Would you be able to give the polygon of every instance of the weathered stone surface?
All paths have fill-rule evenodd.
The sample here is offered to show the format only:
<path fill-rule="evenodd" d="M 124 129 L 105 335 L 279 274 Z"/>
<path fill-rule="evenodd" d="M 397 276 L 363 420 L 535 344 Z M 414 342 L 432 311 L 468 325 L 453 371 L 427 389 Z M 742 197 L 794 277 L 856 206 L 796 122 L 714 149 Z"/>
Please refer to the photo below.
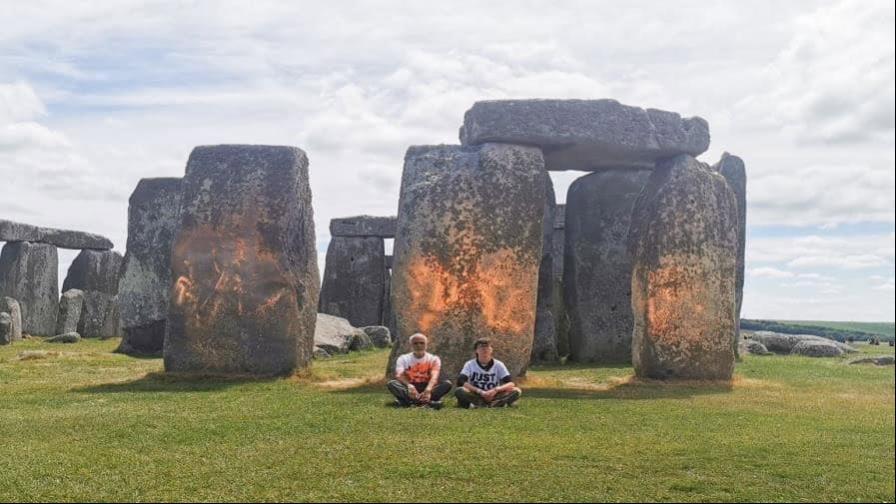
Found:
<path fill-rule="evenodd" d="M 739 344 L 739 350 L 740 354 L 745 354 L 747 353 L 755 355 L 768 355 L 772 354 L 763 344 L 758 341 L 750 339 L 745 340 L 741 340 Z"/>
<path fill-rule="evenodd" d="M 513 376 L 524 374 L 531 355 L 536 309 L 537 279 L 541 256 L 545 176 L 541 151 L 535 148 L 501 144 L 487 144 L 480 147 L 438 146 L 411 147 L 406 154 L 400 197 L 392 276 L 392 299 L 399 339 L 393 347 L 390 369 L 399 354 L 410 351 L 407 337 L 419 331 L 429 336 L 430 350 L 441 357 L 443 376 L 454 377 L 472 354 L 473 341 L 481 337 L 490 337 L 497 358 L 505 362 Z"/>
<path fill-rule="evenodd" d="M 681 154 L 699 155 L 707 150 L 710 139 L 708 123 L 700 117 L 684 119 L 677 113 L 627 106 L 610 99 L 596 100 L 500 100 L 476 102 L 466 113 L 460 135 L 462 144 L 469 145 L 497 142 L 537 146 L 543 149 L 547 170 L 594 170 L 602 168 L 635 167 L 652 168 L 656 161 Z"/>
<path fill-rule="evenodd" d="M 108 338 L 121 336 L 119 311 L 116 295 L 103 292 L 87 290 L 83 292 L 83 300 L 80 317 L 76 331 L 84 338 Z"/>
<path fill-rule="evenodd" d="M 723 176 L 734 193 L 737 203 L 738 216 L 737 227 L 737 249 L 736 294 L 736 329 L 737 339 L 740 340 L 740 317 L 743 298 L 743 291 L 745 275 L 746 202 L 746 179 L 745 166 L 742 159 L 725 152 L 717 164 L 712 167 Z"/>
<path fill-rule="evenodd" d="M 535 327 L 533 345 L 531 356 L 531 362 L 554 362 L 559 359 L 556 329 L 554 321 L 554 310 L 556 305 L 554 297 L 555 291 L 554 287 L 555 281 L 553 262 L 553 248 L 554 216 L 556 203 L 554 190 L 550 177 L 546 177 L 546 184 L 544 204 L 544 218 L 542 228 L 542 255 L 539 270 Z"/>
<path fill-rule="evenodd" d="M 83 232 L 41 227 L 0 219 L 0 241 L 14 242 L 23 241 L 52 244 L 59 248 L 74 249 L 88 249 L 107 250 L 112 248 L 113 244 L 109 239 L 99 235 Z"/>
<path fill-rule="evenodd" d="M 352 326 L 349 321 L 343 318 L 321 313 L 318 313 L 317 318 L 314 335 L 314 345 L 325 350 L 330 354 L 342 353 L 346 353 L 351 349 L 352 341 L 360 334 L 365 334 L 363 330 Z"/>
<path fill-rule="evenodd" d="M 361 328 L 368 336 L 370 338 L 373 345 L 378 348 L 385 348 L 391 346 L 392 342 L 392 338 L 390 330 L 384 326 L 368 326 Z"/>
<path fill-rule="evenodd" d="M 823 344 L 832 344 L 836 346 L 844 353 L 856 353 L 858 350 L 849 345 L 826 338 L 813 335 L 789 334 L 779 333 L 768 331 L 754 331 L 750 335 L 752 339 L 761 343 L 771 352 L 781 354 L 789 354 L 793 353 L 796 346 L 803 342 L 819 342 Z"/>
<path fill-rule="evenodd" d="M 391 238 L 395 238 L 396 221 L 396 217 L 390 216 L 376 216 L 362 215 L 358 216 L 331 219 L 329 229 L 332 237 L 370 237 Z"/>
<path fill-rule="evenodd" d="M 791 353 L 796 355 L 800 355 L 812 357 L 834 357 L 842 355 L 844 352 L 832 341 L 804 340 L 795 345 Z"/>
<path fill-rule="evenodd" d="M 83 338 L 106 338 L 120 336 L 120 325 L 117 298 L 119 279 L 123 258 L 118 252 L 109 250 L 82 250 L 71 264 L 63 284 L 63 291 L 74 289 L 83 290 L 83 301 L 77 331 Z"/>
<path fill-rule="evenodd" d="M 222 145 L 198 147 L 191 153 L 182 184 L 182 199 L 179 228 L 172 247 L 172 287 L 164 349 L 164 362 L 166 371 L 286 375 L 309 364 L 314 346 L 314 331 L 320 286 L 306 154 L 297 147 Z"/>
<path fill-rule="evenodd" d="M 736 249 L 737 208 L 734 195 L 723 177 L 689 156 L 683 155 L 659 162 L 636 201 L 630 227 L 630 254 L 632 259 L 633 363 L 637 376 L 653 378 L 731 379 L 734 366 Z"/>
<path fill-rule="evenodd" d="M 634 204 L 650 175 L 650 170 L 612 169 L 589 174 L 574 181 L 567 194 L 564 258 L 564 297 L 570 320 L 569 342 L 570 346 L 570 359 L 579 362 L 628 363 L 632 362 L 632 340 L 633 320 L 631 299 L 632 279 L 632 262 L 627 247 L 628 232 Z"/>
<path fill-rule="evenodd" d="M 22 333 L 43 336 L 52 335 L 54 331 L 58 306 L 58 255 L 56 246 L 42 243 L 18 242 L 8 242 L 3 247 L 0 257 L 0 296 L 12 297 L 19 302 L 22 320 Z"/>
<path fill-rule="evenodd" d="M 554 208 L 554 220 L 553 225 L 554 229 L 565 229 L 566 209 L 566 204 L 556 204 Z"/>
<path fill-rule="evenodd" d="M 118 299 L 123 336 L 117 352 L 133 354 L 157 354 L 163 350 L 168 304 L 172 280 L 171 275 L 171 248 L 178 225 L 181 200 L 181 178 L 152 178 L 140 180 L 129 200 L 127 251 L 125 255 L 118 291 Z"/>
<path fill-rule="evenodd" d="M 6 345 L 13 342 L 13 322 L 10 313 L 0 311 L 0 345 Z"/>
<path fill-rule="evenodd" d="M 81 340 L 81 336 L 76 332 L 68 332 L 70 333 L 61 334 L 48 338 L 45 341 L 49 343 L 76 343 Z"/>
<path fill-rule="evenodd" d="M 323 359 L 330 358 L 331 356 L 327 351 L 319 347 L 315 346 L 313 350 L 313 359 Z"/>
<path fill-rule="evenodd" d="M 9 323 L 9 330 L 8 337 L 10 342 L 18 341 L 22 340 L 22 316 L 21 307 L 17 300 L 11 297 L 5 296 L 0 296 L 0 312 L 8 313 L 10 318 Z"/>
<path fill-rule="evenodd" d="M 384 239 L 376 237 L 336 237 L 332 238 L 328 247 L 323 282 L 320 293 L 319 312 L 345 318 L 356 327 L 381 324 L 382 319 L 387 272 L 385 265 Z"/>
<path fill-rule="evenodd" d="M 78 331 L 84 300 L 84 291 L 77 289 L 69 289 L 63 293 L 60 299 L 58 312 L 56 320 L 55 333 L 62 334 Z"/>
<path fill-rule="evenodd" d="M 563 289 L 565 234 L 565 204 L 559 204 L 555 206 L 554 219 L 554 229 L 552 235 L 552 251 L 551 258 L 554 274 L 554 295 L 555 305 L 553 309 L 553 321 L 557 342 L 557 348 L 560 356 L 569 356 L 569 318 L 563 297 Z"/>
<path fill-rule="evenodd" d="M 894 355 L 881 355 L 879 356 L 874 356 L 862 358 L 855 359 L 849 362 L 849 364 L 873 364 L 879 366 L 885 366 L 894 365 Z"/>
<path fill-rule="evenodd" d="M 88 250 L 80 251 L 70 266 L 63 284 L 63 292 L 72 289 L 79 289 L 83 291 L 95 291 L 113 295 L 118 293 L 119 275 L 123 258 L 118 252 L 109 250 Z"/>
<path fill-rule="evenodd" d="M 356 333 L 353 337 L 349 347 L 349 351 L 354 351 L 365 350 L 373 347 L 373 343 L 370 337 L 363 331 Z"/>

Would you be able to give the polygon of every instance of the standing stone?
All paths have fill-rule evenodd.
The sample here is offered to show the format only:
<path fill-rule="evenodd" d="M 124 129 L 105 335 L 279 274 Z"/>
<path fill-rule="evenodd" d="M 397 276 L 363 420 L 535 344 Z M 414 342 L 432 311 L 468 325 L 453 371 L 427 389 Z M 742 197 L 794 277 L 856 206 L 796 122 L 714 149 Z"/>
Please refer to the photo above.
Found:
<path fill-rule="evenodd" d="M 380 324 L 383 312 L 386 276 L 384 238 L 372 237 L 347 237 L 333 236 L 327 250 L 323 282 L 320 294 L 319 312 L 347 319 L 354 327 L 360 327 Z"/>
<path fill-rule="evenodd" d="M 473 356 L 473 342 L 480 337 L 490 337 L 497 358 L 504 361 L 513 376 L 524 374 L 530 359 L 535 321 L 538 273 L 542 250 L 542 229 L 546 178 L 541 151 L 536 148 L 504 144 L 487 144 L 480 147 L 438 146 L 411 147 L 406 154 L 401 188 L 393 265 L 392 298 L 399 338 L 390 358 L 390 369 L 399 354 L 410 351 L 408 341 L 410 335 L 420 331 L 429 337 L 430 350 L 441 357 L 443 374 L 448 378 L 456 376 L 465 361 Z"/>
<path fill-rule="evenodd" d="M 63 334 L 78 331 L 84 300 L 84 291 L 77 289 L 69 289 L 63 293 L 60 299 L 56 325 L 55 334 Z"/>
<path fill-rule="evenodd" d="M 745 276 L 745 247 L 746 225 L 746 180 L 745 167 L 743 159 L 725 152 L 717 164 L 713 168 L 723 176 L 734 193 L 737 201 L 738 220 L 737 225 L 737 255 L 736 288 L 736 324 L 735 341 L 740 341 L 740 317 L 743 298 L 743 291 Z M 737 344 L 734 351 L 738 352 Z"/>
<path fill-rule="evenodd" d="M 570 359 L 579 362 L 630 363 L 632 358 L 632 336 L 631 283 L 632 265 L 627 249 L 628 232 L 634 203 L 650 174 L 649 170 L 617 169 L 596 172 L 577 179 L 569 188 L 566 207 L 564 282 L 566 309 L 570 317 Z"/>
<path fill-rule="evenodd" d="M 560 356 L 569 356 L 569 317 L 567 313 L 563 296 L 563 282 L 565 235 L 565 204 L 557 204 L 554 210 L 554 231 L 552 235 L 552 262 L 554 270 L 554 304 L 553 314 L 557 343 L 558 352 Z"/>
<path fill-rule="evenodd" d="M 123 257 L 118 252 L 109 250 L 82 250 L 72 263 L 63 284 L 63 292 L 74 288 L 83 291 L 83 300 L 77 332 L 84 338 L 98 337 L 105 338 L 120 336 L 117 298 L 119 278 Z"/>
<path fill-rule="evenodd" d="M 0 345 L 6 345 L 12 343 L 13 339 L 12 331 L 13 333 L 12 318 L 10 313 L 0 311 Z"/>
<path fill-rule="evenodd" d="M 386 277 L 384 288 L 384 305 L 381 324 L 388 328 L 390 332 L 393 341 L 397 341 L 397 335 L 396 320 L 391 298 L 392 269 L 391 268 L 386 271 Z"/>
<path fill-rule="evenodd" d="M 22 340 L 22 315 L 20 305 L 16 299 L 4 296 L 0 298 L 0 312 L 8 313 L 10 318 L 9 323 L 9 330 L 8 337 L 10 342 L 18 341 Z"/>
<path fill-rule="evenodd" d="M 285 375 L 311 363 L 319 286 L 313 217 L 306 154 L 298 148 L 274 146 L 221 145 L 197 147 L 191 152 L 183 181 L 179 228 L 174 240 L 171 263 L 173 283 L 169 305 L 168 324 L 163 353 L 166 371 Z"/>
<path fill-rule="evenodd" d="M 460 136 L 463 145 L 475 145 L 487 142 L 498 142 L 536 146 L 544 150 L 545 163 L 548 170 L 597 170 L 603 168 L 635 167 L 652 168 L 657 160 L 681 154 L 699 155 L 707 150 L 710 140 L 708 122 L 698 117 L 684 119 L 677 113 L 623 105 L 612 99 L 590 100 L 535 100 L 498 100 L 477 102 L 465 114 Z"/>
<path fill-rule="evenodd" d="M 54 331 L 58 306 L 58 255 L 56 246 L 48 244 L 24 242 L 6 242 L 0 254 L 0 296 L 8 296 L 17 300 L 20 306 L 22 321 L 22 333 L 39 336 L 52 336 Z"/>
<path fill-rule="evenodd" d="M 542 246 L 542 253 L 539 271 L 535 331 L 531 358 L 531 362 L 554 362 L 559 360 L 554 311 L 556 305 L 554 297 L 555 291 L 554 286 L 555 282 L 553 262 L 553 244 L 552 239 L 554 230 L 555 194 L 550 178 L 546 177 Z"/>
<path fill-rule="evenodd" d="M 737 227 L 738 215 L 735 195 L 721 175 L 689 156 L 681 155 L 658 163 L 635 204 L 630 233 L 630 251 L 633 265 L 632 284 L 632 307 L 634 318 L 633 347 L 633 365 L 638 376 L 652 378 L 730 379 L 734 368 L 734 336 L 736 297 Z"/>
<path fill-rule="evenodd" d="M 178 225 L 181 199 L 181 178 L 153 178 L 141 180 L 129 199 L 127 249 L 119 285 L 118 300 L 123 336 L 118 352 L 132 354 L 156 354 L 162 352 L 163 348 L 171 282 L 171 248 Z"/>

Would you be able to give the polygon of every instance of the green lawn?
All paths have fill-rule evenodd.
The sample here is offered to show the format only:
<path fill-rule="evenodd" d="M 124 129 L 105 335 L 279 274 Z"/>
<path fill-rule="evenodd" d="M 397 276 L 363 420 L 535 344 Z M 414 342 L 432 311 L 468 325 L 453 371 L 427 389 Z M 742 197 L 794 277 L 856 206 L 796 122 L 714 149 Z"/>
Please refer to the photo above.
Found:
<path fill-rule="evenodd" d="M 264 380 L 185 380 L 163 375 L 160 359 L 136 359 L 110 353 L 119 341 L 86 341 L 72 345 L 56 345 L 31 340 L 0 348 L 0 501 L 325 500 L 382 501 L 654 501 L 894 501 L 894 367 L 848 366 L 839 359 L 746 356 L 732 385 L 689 383 L 642 383 L 631 379 L 631 367 L 553 367 L 532 369 L 518 407 L 493 410 L 390 409 L 381 379 L 387 351 L 364 352 L 316 362 L 310 377 Z M 28 349 L 61 353 L 23 361 L 17 355 Z M 892 353 L 893 348 L 861 346 L 866 353 Z"/>

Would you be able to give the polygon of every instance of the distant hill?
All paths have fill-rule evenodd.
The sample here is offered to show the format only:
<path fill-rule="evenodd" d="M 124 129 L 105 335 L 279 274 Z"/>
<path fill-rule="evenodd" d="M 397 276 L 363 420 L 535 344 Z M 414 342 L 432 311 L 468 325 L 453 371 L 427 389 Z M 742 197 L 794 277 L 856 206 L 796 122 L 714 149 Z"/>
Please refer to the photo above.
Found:
<path fill-rule="evenodd" d="M 792 334 L 811 334 L 841 341 L 851 338 L 855 340 L 866 340 L 876 336 L 884 340 L 892 340 L 896 331 L 896 324 L 890 323 L 844 322 L 814 321 L 759 320 L 747 319 L 741 319 L 741 328 L 747 330 L 764 330 Z"/>

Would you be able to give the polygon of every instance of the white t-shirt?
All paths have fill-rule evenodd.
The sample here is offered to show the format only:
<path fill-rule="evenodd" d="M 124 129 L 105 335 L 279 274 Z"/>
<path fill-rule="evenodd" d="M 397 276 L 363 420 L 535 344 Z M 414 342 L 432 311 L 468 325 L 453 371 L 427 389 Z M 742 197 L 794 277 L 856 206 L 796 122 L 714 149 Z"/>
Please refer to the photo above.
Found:
<path fill-rule="evenodd" d="M 439 357 L 426 352 L 423 357 L 418 358 L 412 353 L 403 354 L 396 360 L 396 373 L 400 375 L 404 374 L 410 383 L 427 383 L 431 378 L 433 372 L 440 370 L 441 362 Z"/>
<path fill-rule="evenodd" d="M 466 362 L 460 374 L 466 376 L 468 380 L 474 387 L 484 390 L 490 390 L 500 385 L 503 380 L 510 375 L 504 363 L 496 359 L 492 359 L 492 365 L 486 369 L 480 366 L 477 359 L 474 358 Z"/>

